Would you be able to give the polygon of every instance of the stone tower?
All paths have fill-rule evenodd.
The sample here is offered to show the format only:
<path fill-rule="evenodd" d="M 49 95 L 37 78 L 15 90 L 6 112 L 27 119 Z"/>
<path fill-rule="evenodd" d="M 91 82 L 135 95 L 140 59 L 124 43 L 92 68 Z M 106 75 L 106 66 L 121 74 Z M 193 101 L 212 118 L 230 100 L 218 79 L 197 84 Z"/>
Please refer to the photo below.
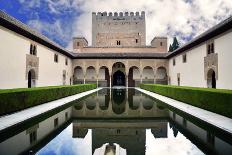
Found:
<path fill-rule="evenodd" d="M 140 15 L 139 11 L 134 14 L 134 12 L 127 13 L 129 12 L 122 13 L 121 11 L 120 13 L 114 12 L 116 13 L 109 12 L 107 15 L 107 12 L 102 12 L 104 13 L 98 12 L 97 15 L 94 11 L 92 14 L 92 46 L 99 47 L 132 47 L 145 46 L 146 44 L 146 32 L 145 17 L 145 13 L 143 10 Z"/>

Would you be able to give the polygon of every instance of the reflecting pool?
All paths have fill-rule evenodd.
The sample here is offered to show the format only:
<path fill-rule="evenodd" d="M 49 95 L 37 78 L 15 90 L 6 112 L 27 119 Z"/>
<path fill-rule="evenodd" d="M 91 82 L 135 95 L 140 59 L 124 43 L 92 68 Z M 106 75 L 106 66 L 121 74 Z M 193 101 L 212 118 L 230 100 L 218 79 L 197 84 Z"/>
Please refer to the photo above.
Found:
<path fill-rule="evenodd" d="M 157 154 L 168 155 L 180 155 L 184 154 L 189 155 L 214 154 L 232 155 L 232 135 L 221 130 L 173 108 L 157 100 L 151 98 L 134 89 L 109 89 L 105 88 L 91 95 L 70 103 L 60 108 L 48 112 L 30 120 L 21 123 L 20 125 L 11 127 L 9 130 L 0 133 L 0 155 L 29 154 L 34 154 L 45 155 L 49 154 L 72 155 L 127 155 L 153 155 Z"/>

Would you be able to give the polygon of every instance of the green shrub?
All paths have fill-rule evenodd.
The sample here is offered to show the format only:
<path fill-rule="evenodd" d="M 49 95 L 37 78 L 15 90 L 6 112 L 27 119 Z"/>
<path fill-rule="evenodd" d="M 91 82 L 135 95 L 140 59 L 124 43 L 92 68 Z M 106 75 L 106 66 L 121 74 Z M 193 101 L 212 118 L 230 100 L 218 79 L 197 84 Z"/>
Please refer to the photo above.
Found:
<path fill-rule="evenodd" d="M 62 86 L 53 86 L 45 87 L 29 88 L 9 89 L 4 90 L 0 90 L 0 115 L 1 115 L 13 112 L 44 103 L 55 100 L 72 95 L 89 90 L 96 88 L 96 84 L 80 84 L 82 85 Z"/>
<path fill-rule="evenodd" d="M 213 112 L 232 118 L 232 90 L 219 89 L 205 88 L 190 87 L 178 86 L 163 85 L 153 84 L 142 84 L 141 83 L 140 88 L 165 96 L 172 98 L 176 100 L 184 102 L 201 108 L 209 111 Z"/>

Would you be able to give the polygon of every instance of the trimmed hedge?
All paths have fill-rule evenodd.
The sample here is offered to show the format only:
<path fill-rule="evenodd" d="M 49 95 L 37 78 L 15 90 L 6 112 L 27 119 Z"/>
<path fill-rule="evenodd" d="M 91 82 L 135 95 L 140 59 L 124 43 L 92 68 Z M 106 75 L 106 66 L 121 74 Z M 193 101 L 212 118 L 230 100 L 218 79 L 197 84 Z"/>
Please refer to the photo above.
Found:
<path fill-rule="evenodd" d="M 1 115 L 13 112 L 44 103 L 55 100 L 72 95 L 86 91 L 96 88 L 96 84 L 79 84 L 81 85 L 63 86 L 52 86 L 46 87 L 26 88 L 12 89 L 0 90 L 0 115 Z"/>
<path fill-rule="evenodd" d="M 232 118 L 232 90 L 219 89 L 205 88 L 190 87 L 178 86 L 163 85 L 153 84 L 142 84 L 141 83 L 140 88 L 165 96 L 172 98 L 176 100 L 181 101 L 206 110 L 213 112 Z"/>

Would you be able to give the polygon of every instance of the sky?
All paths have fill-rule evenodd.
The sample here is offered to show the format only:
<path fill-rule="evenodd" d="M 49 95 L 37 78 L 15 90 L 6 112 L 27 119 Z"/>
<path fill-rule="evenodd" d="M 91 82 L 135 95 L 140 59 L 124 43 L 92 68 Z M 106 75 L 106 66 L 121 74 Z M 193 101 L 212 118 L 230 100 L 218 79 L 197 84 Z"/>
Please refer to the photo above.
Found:
<path fill-rule="evenodd" d="M 91 36 L 92 28 L 91 24 L 92 20 L 92 12 L 128 12 L 145 11 L 146 15 L 146 44 L 150 46 L 150 41 L 156 36 L 167 36 L 170 42 L 172 42 L 172 38 L 176 36 L 180 43 L 182 45 L 208 29 L 232 15 L 232 0 L 0 0 L 0 9 L 24 23 L 30 27 L 38 31 L 60 45 L 70 50 L 72 46 L 72 38 L 78 36 L 82 36 L 86 38 L 91 46 Z"/>

